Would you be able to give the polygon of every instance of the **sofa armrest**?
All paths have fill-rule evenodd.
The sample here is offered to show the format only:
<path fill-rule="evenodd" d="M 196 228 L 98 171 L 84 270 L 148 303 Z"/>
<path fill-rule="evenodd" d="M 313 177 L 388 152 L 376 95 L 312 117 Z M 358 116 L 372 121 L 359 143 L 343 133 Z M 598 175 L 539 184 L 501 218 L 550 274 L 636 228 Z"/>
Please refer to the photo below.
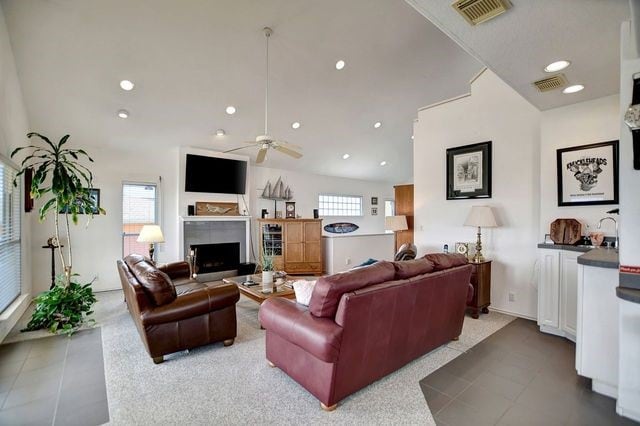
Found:
<path fill-rule="evenodd" d="M 182 278 L 190 278 L 191 274 L 189 263 L 184 261 L 179 261 L 165 264 L 158 267 L 158 269 L 168 275 L 171 280 L 174 280 Z"/>
<path fill-rule="evenodd" d="M 141 321 L 144 326 L 163 324 L 183 320 L 212 312 L 235 304 L 239 299 L 239 292 L 237 288 L 234 284 L 219 284 L 221 285 L 208 286 L 185 294 L 178 297 L 171 303 L 149 309 L 141 313 Z"/>
<path fill-rule="evenodd" d="M 293 301 L 282 298 L 270 298 L 261 305 L 259 312 L 259 319 L 262 326 L 269 332 L 275 333 L 282 338 L 300 347 L 319 359 L 326 362 L 334 362 L 338 359 L 342 335 L 342 328 L 329 318 L 320 318 L 312 316 L 307 308 L 297 304 Z"/>

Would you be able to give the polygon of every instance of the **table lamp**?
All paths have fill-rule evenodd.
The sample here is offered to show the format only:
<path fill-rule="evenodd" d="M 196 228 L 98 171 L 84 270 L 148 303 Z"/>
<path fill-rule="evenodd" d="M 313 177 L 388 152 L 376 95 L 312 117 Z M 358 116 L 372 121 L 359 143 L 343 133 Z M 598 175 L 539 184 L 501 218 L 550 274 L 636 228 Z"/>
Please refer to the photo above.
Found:
<path fill-rule="evenodd" d="M 161 243 L 165 242 L 160 226 L 156 225 L 144 225 L 141 230 L 137 240 L 137 242 L 149 243 L 149 256 L 152 261 L 154 260 L 154 250 L 155 252 L 154 243 Z"/>
<path fill-rule="evenodd" d="M 385 230 L 390 230 L 394 232 L 396 240 L 396 250 L 398 249 L 397 244 L 397 232 L 400 231 L 408 230 L 407 219 L 405 215 L 398 215 L 394 216 L 385 216 Z"/>
<path fill-rule="evenodd" d="M 477 227 L 477 232 L 476 253 L 472 260 L 474 262 L 479 263 L 485 261 L 481 251 L 482 250 L 481 237 L 481 227 L 496 227 L 498 226 L 493 213 L 491 207 L 487 206 L 473 206 L 466 219 L 464 225 Z"/>

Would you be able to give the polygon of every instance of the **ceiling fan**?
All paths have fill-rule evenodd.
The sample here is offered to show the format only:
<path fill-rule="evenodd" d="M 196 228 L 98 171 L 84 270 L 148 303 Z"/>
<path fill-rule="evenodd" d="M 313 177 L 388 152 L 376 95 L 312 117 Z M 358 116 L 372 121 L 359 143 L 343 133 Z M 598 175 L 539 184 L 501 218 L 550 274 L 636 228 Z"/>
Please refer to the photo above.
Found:
<path fill-rule="evenodd" d="M 266 27 L 263 30 L 266 37 L 266 66 L 265 89 L 265 117 L 264 134 L 256 137 L 254 141 L 244 142 L 254 146 L 246 146 L 232 149 L 223 152 L 227 153 L 257 146 L 259 149 L 256 160 L 257 164 L 263 163 L 270 148 L 297 159 L 301 158 L 302 154 L 296 150 L 303 149 L 300 147 L 281 140 L 277 140 L 268 134 L 268 106 L 269 84 L 269 39 L 273 32 L 272 28 Z"/>

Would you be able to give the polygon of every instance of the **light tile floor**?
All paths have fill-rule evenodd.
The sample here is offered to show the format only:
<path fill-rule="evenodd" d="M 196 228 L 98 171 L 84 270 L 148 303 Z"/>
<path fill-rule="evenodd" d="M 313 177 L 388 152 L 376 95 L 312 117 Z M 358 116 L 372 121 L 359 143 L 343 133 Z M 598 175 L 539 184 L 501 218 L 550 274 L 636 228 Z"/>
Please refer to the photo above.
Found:
<path fill-rule="evenodd" d="M 109 418 L 102 349 L 101 328 L 81 331 L 69 338 L 65 336 L 55 336 L 0 345 L 0 425 L 98 425 L 107 422 Z"/>

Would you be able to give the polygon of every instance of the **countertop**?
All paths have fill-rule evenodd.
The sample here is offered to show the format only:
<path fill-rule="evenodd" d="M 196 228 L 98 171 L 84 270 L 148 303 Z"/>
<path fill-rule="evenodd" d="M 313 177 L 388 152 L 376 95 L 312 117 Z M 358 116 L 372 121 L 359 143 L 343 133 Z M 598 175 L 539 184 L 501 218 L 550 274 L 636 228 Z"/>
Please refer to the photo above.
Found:
<path fill-rule="evenodd" d="M 550 244 L 540 243 L 537 248 L 574 251 L 584 253 L 583 255 L 579 256 L 577 260 L 579 264 L 590 266 L 614 269 L 619 269 L 619 258 L 617 249 L 602 247 L 595 248 L 570 245 L 556 244 Z"/>
<path fill-rule="evenodd" d="M 616 269 L 619 269 L 619 255 L 617 249 L 609 248 L 598 248 L 590 250 L 577 258 L 578 263 L 587 266 Z"/>
<path fill-rule="evenodd" d="M 618 298 L 629 301 L 629 302 L 636 303 L 640 304 L 640 290 L 631 288 L 623 287 L 616 287 L 616 293 Z"/>

